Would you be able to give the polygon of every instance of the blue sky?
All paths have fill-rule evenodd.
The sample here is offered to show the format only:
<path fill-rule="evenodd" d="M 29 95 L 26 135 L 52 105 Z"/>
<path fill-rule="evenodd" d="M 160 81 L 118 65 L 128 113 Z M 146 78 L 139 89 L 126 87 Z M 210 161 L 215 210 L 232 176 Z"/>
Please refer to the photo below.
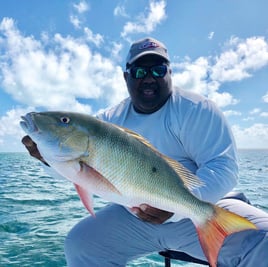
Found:
<path fill-rule="evenodd" d="M 155 37 L 166 44 L 172 63 L 174 85 L 202 94 L 215 101 L 225 114 L 232 129 L 239 148 L 268 148 L 268 2 L 264 0 L 224 0 L 220 1 L 208 0 L 177 1 L 151 0 L 124 0 L 120 1 L 104 0 L 73 1 L 67 0 L 56 1 L 11 0 L 0 2 L 0 152 L 25 151 L 20 141 L 24 134 L 19 126 L 20 116 L 30 111 L 53 110 L 69 110 L 93 114 L 99 110 L 115 104 L 127 96 L 127 92 L 122 75 L 126 55 L 131 42 L 146 36 Z"/>

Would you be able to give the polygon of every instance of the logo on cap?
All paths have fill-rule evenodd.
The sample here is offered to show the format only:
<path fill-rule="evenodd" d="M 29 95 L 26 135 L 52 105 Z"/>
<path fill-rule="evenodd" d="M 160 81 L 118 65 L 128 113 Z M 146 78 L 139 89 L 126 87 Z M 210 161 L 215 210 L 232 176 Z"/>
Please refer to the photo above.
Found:
<path fill-rule="evenodd" d="M 147 41 L 149 42 L 146 42 L 140 45 L 139 48 L 139 49 L 143 50 L 141 49 L 156 48 L 160 46 L 156 43 L 151 41 Z"/>

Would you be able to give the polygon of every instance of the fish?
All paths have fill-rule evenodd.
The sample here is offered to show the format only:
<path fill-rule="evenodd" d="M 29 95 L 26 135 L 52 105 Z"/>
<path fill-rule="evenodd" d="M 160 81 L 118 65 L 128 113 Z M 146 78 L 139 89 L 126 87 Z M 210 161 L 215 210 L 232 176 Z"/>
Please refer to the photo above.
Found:
<path fill-rule="evenodd" d="M 204 186 L 204 182 L 178 162 L 162 154 L 145 139 L 140 135 L 128 129 L 100 120 L 93 116 L 74 112 L 53 111 L 45 112 L 30 112 L 23 116 L 20 124 L 22 128 L 32 139 L 36 143 L 41 155 L 50 166 L 61 175 L 73 182 L 82 202 L 91 215 L 95 216 L 92 197 L 94 195 L 129 208 L 138 207 L 142 204 L 146 204 L 156 208 L 174 213 L 182 217 L 191 219 L 196 228 L 200 243 L 206 257 L 212 267 L 216 267 L 218 254 L 226 236 L 236 232 L 248 229 L 256 229 L 255 225 L 244 218 L 198 198 L 191 193 L 191 189 Z"/>

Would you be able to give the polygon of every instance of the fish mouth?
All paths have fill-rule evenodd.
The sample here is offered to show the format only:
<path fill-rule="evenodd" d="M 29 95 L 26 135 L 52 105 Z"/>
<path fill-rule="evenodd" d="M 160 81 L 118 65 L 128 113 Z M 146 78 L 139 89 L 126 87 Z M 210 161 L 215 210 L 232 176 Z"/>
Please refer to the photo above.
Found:
<path fill-rule="evenodd" d="M 38 130 L 36 126 L 33 119 L 33 114 L 34 116 L 35 112 L 29 112 L 31 113 L 27 113 L 25 116 L 21 116 L 22 121 L 20 121 L 20 125 L 22 128 L 26 133 L 30 133 L 38 131 Z"/>

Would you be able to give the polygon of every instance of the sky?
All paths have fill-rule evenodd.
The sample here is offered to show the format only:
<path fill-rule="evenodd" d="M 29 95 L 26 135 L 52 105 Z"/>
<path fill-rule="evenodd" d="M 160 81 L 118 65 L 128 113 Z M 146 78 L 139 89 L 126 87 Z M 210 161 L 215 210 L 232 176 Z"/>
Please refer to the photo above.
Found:
<path fill-rule="evenodd" d="M 224 113 L 229 124 L 233 131 L 238 148 L 268 148 L 268 2 L 264 0 L 179 0 L 81 0 L 42 1 L 30 0 L 0 1 L 0 152 L 14 152 L 27 151 L 20 142 L 24 134 L 19 125 L 20 117 L 30 111 L 59 110 L 67 110 L 92 114 L 117 103 L 128 96 L 123 76 L 126 55 L 132 42 L 144 37 L 151 36 L 163 42 L 167 47 L 171 62 L 173 85 L 201 94 L 214 101 Z"/>

